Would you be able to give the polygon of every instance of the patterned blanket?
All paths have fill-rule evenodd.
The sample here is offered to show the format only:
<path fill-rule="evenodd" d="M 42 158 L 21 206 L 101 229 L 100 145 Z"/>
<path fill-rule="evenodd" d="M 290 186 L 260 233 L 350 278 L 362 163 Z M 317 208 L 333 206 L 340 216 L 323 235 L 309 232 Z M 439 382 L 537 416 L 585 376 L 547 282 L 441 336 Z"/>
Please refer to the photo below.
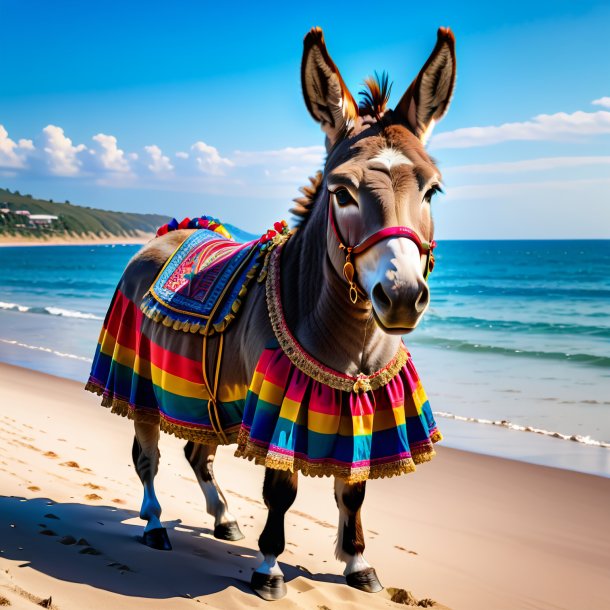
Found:
<path fill-rule="evenodd" d="M 225 238 L 213 231 L 202 229 L 191 234 L 168 260 L 141 304 L 141 308 L 147 317 L 176 329 L 208 335 L 223 331 L 234 318 L 241 304 L 241 299 L 246 293 L 248 284 L 257 273 L 264 254 L 264 244 L 259 240 L 241 244 Z"/>

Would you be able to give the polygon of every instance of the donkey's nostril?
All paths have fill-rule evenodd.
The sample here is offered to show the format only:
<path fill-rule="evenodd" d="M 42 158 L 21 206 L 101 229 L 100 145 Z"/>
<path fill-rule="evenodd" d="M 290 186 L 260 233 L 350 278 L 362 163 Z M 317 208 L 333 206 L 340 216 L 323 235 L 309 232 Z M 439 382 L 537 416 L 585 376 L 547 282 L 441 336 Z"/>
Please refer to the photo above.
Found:
<path fill-rule="evenodd" d="M 384 290 L 381 283 L 377 283 L 373 288 L 372 295 L 377 305 L 383 308 L 387 308 L 391 307 L 391 301 L 389 297 Z"/>
<path fill-rule="evenodd" d="M 429 300 L 429 289 L 427 284 L 423 283 L 419 294 L 415 302 L 414 307 L 418 314 L 425 310 L 428 304 Z"/>

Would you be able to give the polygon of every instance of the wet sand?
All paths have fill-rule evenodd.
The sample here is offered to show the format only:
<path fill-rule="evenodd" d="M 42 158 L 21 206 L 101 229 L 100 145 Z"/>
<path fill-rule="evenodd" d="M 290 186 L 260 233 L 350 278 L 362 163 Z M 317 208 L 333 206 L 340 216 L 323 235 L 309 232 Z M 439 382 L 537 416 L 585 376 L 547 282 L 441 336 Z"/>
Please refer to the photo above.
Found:
<path fill-rule="evenodd" d="M 153 551 L 136 541 L 144 523 L 137 517 L 142 489 L 131 462 L 132 427 L 128 421 L 107 412 L 79 383 L 4 364 L 0 365 L 0 597 L 15 608 L 37 608 L 52 596 L 52 608 L 69 609 L 194 608 L 198 605 L 219 608 L 270 607 L 249 591 L 248 580 L 257 562 L 257 541 L 266 513 L 261 497 L 263 469 L 233 456 L 233 447 L 221 448 L 214 471 L 246 538 L 234 543 L 214 540 L 201 492 L 182 454 L 182 441 L 163 435 L 161 468 L 156 485 L 174 550 L 170 552 Z M 406 477 L 369 482 L 363 513 L 368 560 L 374 566 L 387 591 L 372 595 L 347 588 L 341 575 L 343 567 L 333 556 L 337 517 L 330 480 L 301 477 L 299 495 L 286 520 L 287 548 L 280 560 L 288 582 L 288 596 L 272 608 L 405 608 L 391 601 L 388 588 L 405 588 L 419 600 L 433 598 L 438 610 L 602 609 L 610 607 L 610 531 L 607 526 L 610 501 L 610 479 L 441 448 L 434 459 Z"/>

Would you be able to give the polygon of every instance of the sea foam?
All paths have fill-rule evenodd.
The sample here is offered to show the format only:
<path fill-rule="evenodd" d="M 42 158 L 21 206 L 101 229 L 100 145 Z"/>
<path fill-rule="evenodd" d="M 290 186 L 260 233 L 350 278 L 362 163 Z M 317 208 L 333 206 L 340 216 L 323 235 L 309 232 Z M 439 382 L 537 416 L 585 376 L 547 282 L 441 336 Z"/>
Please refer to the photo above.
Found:
<path fill-rule="evenodd" d="M 0 338 L 0 343 L 11 345 L 27 349 L 43 352 L 60 357 L 91 363 L 93 359 L 86 357 L 60 351 L 45 347 L 32 345 L 20 342 L 15 340 L 11 340 Z"/>
<path fill-rule="evenodd" d="M 489 425 L 501 427 L 516 431 L 525 432 L 530 432 L 563 440 L 571 441 L 587 445 L 610 449 L 610 443 L 593 439 L 592 437 L 574 434 L 571 435 L 535 427 L 517 424 L 511 422 L 507 420 L 493 420 L 482 418 L 469 417 L 458 415 L 448 412 L 438 411 L 434 411 L 435 416 L 468 423 L 473 423 Z"/>
<path fill-rule="evenodd" d="M 97 320 L 103 320 L 103 318 L 95 314 L 81 311 L 50 306 L 46 307 L 30 307 L 14 303 L 0 301 L 0 310 L 13 311 L 23 313 L 27 313 L 49 315 L 80 319 Z"/>

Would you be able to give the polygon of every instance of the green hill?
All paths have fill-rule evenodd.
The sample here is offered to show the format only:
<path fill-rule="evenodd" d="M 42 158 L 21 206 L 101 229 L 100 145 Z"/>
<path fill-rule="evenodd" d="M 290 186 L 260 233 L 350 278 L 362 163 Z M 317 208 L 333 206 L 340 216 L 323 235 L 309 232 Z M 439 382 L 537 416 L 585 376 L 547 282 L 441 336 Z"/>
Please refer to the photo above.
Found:
<path fill-rule="evenodd" d="M 56 237 L 68 238 L 93 237 L 134 237 L 146 233 L 154 233 L 157 228 L 170 220 L 166 216 L 155 214 L 143 214 L 109 211 L 88 207 L 33 198 L 29 195 L 23 195 L 18 192 L 0 188 L 0 209 L 10 210 L 0 214 L 0 237 L 23 237 L 45 239 Z M 14 213 L 21 210 L 26 211 L 33 215 L 44 215 L 57 216 L 56 220 L 49 221 L 48 225 L 40 223 L 36 225 L 25 216 Z"/>

